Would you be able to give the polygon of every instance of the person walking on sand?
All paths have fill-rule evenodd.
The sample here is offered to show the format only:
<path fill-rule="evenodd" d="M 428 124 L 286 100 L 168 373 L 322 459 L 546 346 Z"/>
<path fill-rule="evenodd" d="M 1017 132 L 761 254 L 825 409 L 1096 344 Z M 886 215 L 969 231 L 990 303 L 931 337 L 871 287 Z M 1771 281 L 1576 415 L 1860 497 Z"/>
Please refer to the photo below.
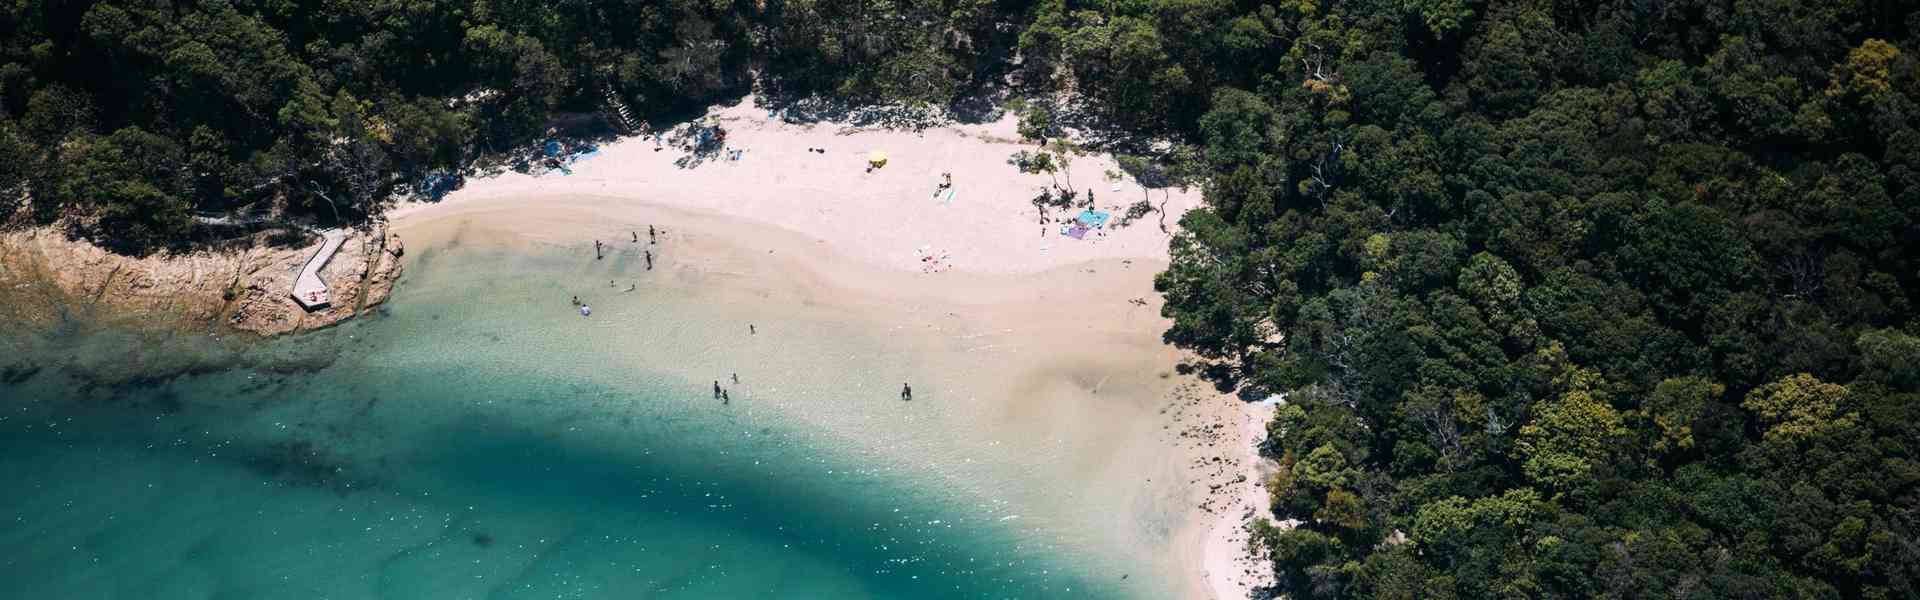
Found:
<path fill-rule="evenodd" d="M 909 384 L 903 382 L 903 388 L 901 392 L 901 399 L 904 401 L 912 401 L 912 390 Z"/>
<path fill-rule="evenodd" d="M 638 242 L 637 231 L 630 231 L 631 235 L 632 233 L 633 242 L 636 243 Z"/>
<path fill-rule="evenodd" d="M 654 226 L 649 225 L 649 234 L 650 244 L 657 244 L 657 235 Z"/>
<path fill-rule="evenodd" d="M 596 260 L 604 259 L 601 251 L 602 243 L 595 239 L 596 256 Z"/>
<path fill-rule="evenodd" d="M 737 373 L 731 373 L 731 379 L 734 384 L 739 384 L 739 379 Z"/>
<path fill-rule="evenodd" d="M 646 269 L 650 271 L 653 267 L 653 258 L 649 249 L 648 251 L 643 251 L 646 264 Z"/>
<path fill-rule="evenodd" d="M 717 399 L 721 398 L 723 391 L 717 379 L 713 381 L 713 390 L 714 398 Z"/>
<path fill-rule="evenodd" d="M 750 335 L 756 335 L 757 331 L 754 324 L 750 324 L 749 327 L 750 331 Z"/>

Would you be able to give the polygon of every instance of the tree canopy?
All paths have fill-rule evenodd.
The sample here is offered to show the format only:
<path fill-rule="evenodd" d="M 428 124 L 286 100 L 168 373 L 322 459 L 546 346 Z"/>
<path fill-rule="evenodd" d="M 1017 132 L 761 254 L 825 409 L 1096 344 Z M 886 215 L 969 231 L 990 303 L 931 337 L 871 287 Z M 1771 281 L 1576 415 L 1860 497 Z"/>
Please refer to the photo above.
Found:
<path fill-rule="evenodd" d="M 1204 3 L 1258 22 L 1268 61 L 1213 61 L 1218 85 L 1175 92 L 1210 95 L 1192 126 L 1208 162 L 1207 206 L 1188 215 L 1158 286 L 1167 298 L 1168 340 L 1195 349 L 1228 384 L 1289 393 L 1265 450 L 1282 465 L 1270 488 L 1276 514 L 1298 526 L 1262 529 L 1256 545 L 1274 558 L 1281 592 L 1292 598 L 1783 597 L 1893 598 L 1920 597 L 1920 386 L 1920 325 L 1912 316 L 1920 290 L 1920 12 L 1906 3 L 1699 2 L 1440 2 L 1133 3 L 1164 31 L 1180 27 L 1181 9 Z M 1116 118 L 1145 117 L 1126 99 L 1108 108 Z M 1240 25 L 1207 34 L 1228 39 Z"/>
<path fill-rule="evenodd" d="M 8 3 L 0 8 L 0 154 L 0 190 L 33 201 L 28 214 L 43 222 L 70 216 L 78 234 L 118 250 L 142 253 L 180 244 L 191 235 L 192 213 L 221 213 L 277 197 L 294 210 L 331 220 L 320 195 L 337 200 L 347 221 L 365 220 L 397 182 L 414 182 L 434 170 L 465 167 L 476 157 L 525 145 L 567 115 L 599 112 L 610 92 L 646 116 L 668 115 L 746 90 L 756 77 L 768 93 L 792 98 L 824 93 L 842 101 L 947 104 L 1002 84 L 1022 4 L 966 0 L 708 2 L 693 0 L 643 0 L 524 2 L 518 0 L 315 2 L 272 0 L 206 0 L 190 2 L 76 0 Z"/>

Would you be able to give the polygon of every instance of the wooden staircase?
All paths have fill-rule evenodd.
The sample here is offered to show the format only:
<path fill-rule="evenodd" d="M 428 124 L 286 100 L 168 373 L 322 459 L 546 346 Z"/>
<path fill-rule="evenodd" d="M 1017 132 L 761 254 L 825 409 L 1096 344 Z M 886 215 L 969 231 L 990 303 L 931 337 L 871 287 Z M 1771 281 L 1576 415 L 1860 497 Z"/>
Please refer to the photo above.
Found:
<path fill-rule="evenodd" d="M 640 130 L 639 123 L 634 117 L 632 112 L 610 84 L 603 83 L 602 89 L 606 105 L 606 110 L 612 122 L 625 133 L 635 133 Z"/>

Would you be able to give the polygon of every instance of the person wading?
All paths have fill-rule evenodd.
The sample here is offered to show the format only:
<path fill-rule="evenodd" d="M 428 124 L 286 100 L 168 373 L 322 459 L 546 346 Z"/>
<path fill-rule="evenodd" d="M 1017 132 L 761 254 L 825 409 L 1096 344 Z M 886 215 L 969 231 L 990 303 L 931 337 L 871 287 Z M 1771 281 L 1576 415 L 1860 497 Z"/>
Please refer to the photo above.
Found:
<path fill-rule="evenodd" d="M 912 390 L 909 384 L 903 383 L 903 388 L 900 395 L 903 401 L 912 401 Z"/>

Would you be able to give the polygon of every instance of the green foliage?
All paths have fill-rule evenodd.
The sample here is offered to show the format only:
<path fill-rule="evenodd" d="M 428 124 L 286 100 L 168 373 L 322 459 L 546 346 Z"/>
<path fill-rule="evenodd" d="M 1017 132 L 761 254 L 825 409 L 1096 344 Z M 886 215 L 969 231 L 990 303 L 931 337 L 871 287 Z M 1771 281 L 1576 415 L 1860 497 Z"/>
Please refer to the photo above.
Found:
<path fill-rule="evenodd" d="M 1696 447 L 1695 427 L 1707 414 L 1708 408 L 1724 394 L 1725 387 L 1698 377 L 1665 379 L 1657 386 L 1644 406 L 1647 414 L 1658 429 L 1659 437 L 1652 443 L 1652 450 L 1664 453 L 1686 452 Z"/>
<path fill-rule="evenodd" d="M 1800 373 L 1763 386 L 1752 391 L 1742 403 L 1743 407 L 1754 413 L 1759 419 L 1764 429 L 1763 439 L 1790 443 L 1833 430 L 1855 426 L 1854 417 L 1842 413 L 1848 401 L 1849 391 L 1843 386 L 1823 382 L 1806 373 Z"/>
<path fill-rule="evenodd" d="M 0 11 L 0 122 L 0 150 L 12 165 L 38 165 L 21 180 L 0 172 L 0 188 L 13 198 L 30 198 L 37 217 L 88 214 L 78 233 L 102 239 L 125 233 L 153 238 L 115 243 L 128 250 L 184 241 L 192 231 L 168 208 L 177 204 L 215 212 L 268 202 L 333 218 L 320 194 L 342 203 L 346 220 L 374 219 L 396 183 L 414 183 L 432 171 L 467 169 L 480 154 L 507 152 L 537 140 L 548 128 L 603 108 L 609 90 L 647 119 L 743 92 L 755 80 L 765 101 L 784 104 L 816 94 L 830 94 L 829 105 L 848 101 L 946 106 L 970 96 L 987 97 L 1006 82 L 1022 6 L 977 1 L 711 3 L 706 1 L 525 3 L 498 0 L 452 4 L 399 0 L 307 3 L 214 0 L 188 3 L 122 2 L 22 3 Z M 182 181 L 129 181 L 113 196 L 68 194 L 62 173 L 84 161 L 95 136 L 128 128 L 166 139 L 185 153 Z"/>
<path fill-rule="evenodd" d="M 1920 336 L 1907 335 L 1897 330 L 1871 330 L 1861 333 L 1857 343 L 1860 349 L 1866 376 L 1898 389 L 1909 390 L 1920 388 Z"/>
<path fill-rule="evenodd" d="M 1626 432 L 1620 414 L 1587 390 L 1572 390 L 1553 401 L 1542 402 L 1536 406 L 1537 413 L 1534 421 L 1521 428 L 1516 446 L 1523 461 L 1523 470 L 1531 480 L 1548 489 L 1564 492 L 1586 482 L 1596 465 L 1605 462 L 1611 442 Z"/>
<path fill-rule="evenodd" d="M 89 224 L 87 230 L 101 246 L 142 254 L 177 243 L 191 225 L 190 211 L 191 203 L 183 194 L 187 182 L 182 149 L 168 139 L 129 126 L 88 143 L 78 159 L 60 183 L 58 193 L 69 205 L 78 207 Z"/>
<path fill-rule="evenodd" d="M 1179 103 L 1207 99 L 1207 111 L 1166 122 L 1199 141 L 1208 205 L 1185 216 L 1157 288 L 1166 296 L 1167 340 L 1194 349 L 1227 384 L 1292 391 L 1262 450 L 1282 465 L 1270 486 L 1275 514 L 1300 525 L 1268 535 L 1281 593 L 1289 597 L 1907 597 L 1920 595 L 1920 552 L 1893 541 L 1920 535 L 1911 498 L 1920 491 L 1920 448 L 1914 440 L 1920 348 L 1912 312 L 1920 285 L 1920 69 L 1915 69 L 1916 17 L 1862 6 L 1746 1 L 1648 19 L 1636 11 L 1426 0 L 1406 2 L 1292 2 L 1223 14 L 1222 44 L 1166 42 L 1194 13 L 1151 1 L 1113 7 L 1067 2 L 1044 3 L 1022 49 L 1083 58 L 1149 13 L 1170 66 L 1209 56 L 1208 87 L 1166 91 Z M 1065 65 L 1062 79 L 1094 89 L 1151 85 L 1151 74 Z M 1112 119 L 1151 124 L 1131 98 L 1105 107 Z M 1233 51 L 1259 45 L 1283 60 L 1268 63 Z"/>

